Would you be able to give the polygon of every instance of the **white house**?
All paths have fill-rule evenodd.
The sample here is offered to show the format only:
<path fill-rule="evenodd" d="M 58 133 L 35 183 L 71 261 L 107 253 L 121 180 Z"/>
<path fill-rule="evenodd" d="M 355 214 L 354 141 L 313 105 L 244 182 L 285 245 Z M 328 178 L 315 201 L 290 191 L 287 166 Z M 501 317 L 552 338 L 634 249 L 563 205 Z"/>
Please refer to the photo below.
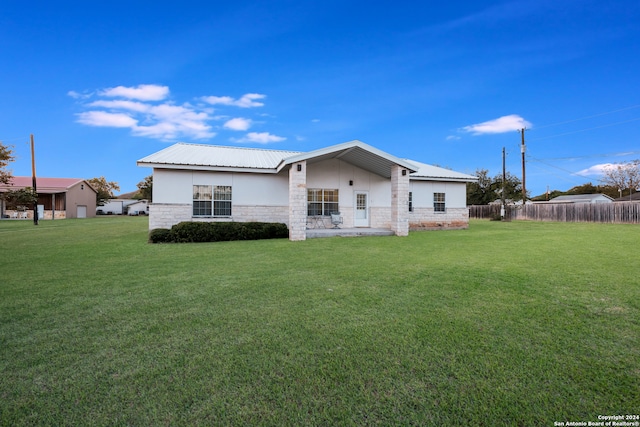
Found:
<path fill-rule="evenodd" d="M 345 228 L 365 227 L 390 229 L 398 236 L 406 236 L 411 229 L 468 228 L 468 210 L 466 206 L 466 183 L 478 179 L 473 176 L 397 157 L 356 140 L 305 153 L 286 151 L 179 143 L 139 160 L 137 166 L 153 168 L 153 203 L 149 205 L 149 229 L 166 228 L 183 221 L 260 221 L 285 223 L 289 228 L 290 240 L 305 240 L 307 228 L 323 223 L 331 212 L 339 211 Z"/>

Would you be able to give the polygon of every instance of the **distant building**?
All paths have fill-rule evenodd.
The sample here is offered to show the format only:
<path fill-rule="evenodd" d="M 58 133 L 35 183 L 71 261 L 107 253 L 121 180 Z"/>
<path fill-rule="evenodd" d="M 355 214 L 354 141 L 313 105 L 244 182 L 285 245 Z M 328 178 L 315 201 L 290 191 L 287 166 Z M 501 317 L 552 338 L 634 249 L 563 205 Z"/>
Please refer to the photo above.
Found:
<path fill-rule="evenodd" d="M 80 218 L 95 217 L 96 207 L 96 197 L 97 193 L 86 180 L 74 178 L 37 178 L 36 183 L 38 198 L 38 206 L 39 218 L 46 219 Z M 0 184 L 0 192 L 20 190 L 29 187 L 33 187 L 32 177 L 24 176 L 14 176 L 8 184 Z M 8 209 L 8 206 L 2 206 L 1 218 L 33 218 L 33 206 L 28 206 L 21 209 Z"/>
<path fill-rule="evenodd" d="M 640 202 L 640 192 L 636 192 L 629 195 L 614 199 L 613 201 L 616 202 Z"/>
<path fill-rule="evenodd" d="M 556 197 L 550 200 L 548 203 L 575 203 L 573 204 L 582 203 L 612 203 L 613 199 L 607 195 L 603 194 L 583 194 L 579 195 L 565 195 Z"/>

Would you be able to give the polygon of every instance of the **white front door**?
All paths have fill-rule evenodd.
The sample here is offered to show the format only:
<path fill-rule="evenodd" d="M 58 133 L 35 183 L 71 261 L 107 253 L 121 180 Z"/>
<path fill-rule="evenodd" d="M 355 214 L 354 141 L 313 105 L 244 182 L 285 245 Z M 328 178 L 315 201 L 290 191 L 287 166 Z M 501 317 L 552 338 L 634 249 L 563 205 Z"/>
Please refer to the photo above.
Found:
<path fill-rule="evenodd" d="M 354 227 L 369 227 L 369 213 L 368 192 L 360 191 L 355 191 L 355 212 Z"/>
<path fill-rule="evenodd" d="M 78 205 L 77 208 L 77 218 L 86 218 L 87 214 L 87 206 Z"/>

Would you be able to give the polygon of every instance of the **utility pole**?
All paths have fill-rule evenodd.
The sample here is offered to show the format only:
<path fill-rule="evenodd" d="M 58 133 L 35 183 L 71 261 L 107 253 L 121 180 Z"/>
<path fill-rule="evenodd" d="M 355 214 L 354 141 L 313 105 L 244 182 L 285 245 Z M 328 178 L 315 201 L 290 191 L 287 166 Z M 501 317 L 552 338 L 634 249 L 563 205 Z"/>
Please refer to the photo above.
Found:
<path fill-rule="evenodd" d="M 31 145 L 32 171 L 32 185 L 33 193 L 35 198 L 33 204 L 33 211 L 34 215 L 33 222 L 34 220 L 34 225 L 38 225 L 37 199 L 37 193 L 36 170 L 35 165 L 34 142 L 34 138 L 33 134 L 30 135 Z"/>
<path fill-rule="evenodd" d="M 521 143 L 522 165 L 522 186 L 523 202 L 522 200 L 523 206 L 524 206 L 526 202 L 526 186 L 525 163 L 525 152 L 526 148 L 525 143 L 525 132 L 526 128 L 523 128 L 520 130 L 521 134 Z"/>
<path fill-rule="evenodd" d="M 506 212 L 505 192 L 506 172 L 506 154 L 505 147 L 503 147 L 502 152 L 502 183 L 501 200 L 502 204 L 501 209 L 501 218 L 504 219 Z"/>

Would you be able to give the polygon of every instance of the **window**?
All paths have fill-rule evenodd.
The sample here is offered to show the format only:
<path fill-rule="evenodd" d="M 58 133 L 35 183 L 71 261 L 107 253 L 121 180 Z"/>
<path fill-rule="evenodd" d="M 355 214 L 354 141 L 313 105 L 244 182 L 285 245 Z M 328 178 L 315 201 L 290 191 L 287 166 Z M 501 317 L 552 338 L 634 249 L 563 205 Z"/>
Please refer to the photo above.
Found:
<path fill-rule="evenodd" d="M 231 186 L 193 185 L 193 216 L 231 216 L 231 207 L 232 193 Z"/>
<path fill-rule="evenodd" d="M 214 186 L 213 203 L 213 216 L 231 216 L 231 205 L 232 195 L 231 186 Z"/>
<path fill-rule="evenodd" d="M 193 185 L 193 216 L 211 216 L 212 212 L 212 186 L 204 185 Z"/>
<path fill-rule="evenodd" d="M 339 206 L 338 189 L 308 189 L 308 216 L 329 216 L 331 212 L 335 212 L 339 211 Z"/>
<path fill-rule="evenodd" d="M 409 192 L 409 197 L 408 202 L 409 212 L 413 212 L 413 207 L 412 192 Z"/>
<path fill-rule="evenodd" d="M 445 193 L 434 193 L 434 212 L 445 212 Z"/>

